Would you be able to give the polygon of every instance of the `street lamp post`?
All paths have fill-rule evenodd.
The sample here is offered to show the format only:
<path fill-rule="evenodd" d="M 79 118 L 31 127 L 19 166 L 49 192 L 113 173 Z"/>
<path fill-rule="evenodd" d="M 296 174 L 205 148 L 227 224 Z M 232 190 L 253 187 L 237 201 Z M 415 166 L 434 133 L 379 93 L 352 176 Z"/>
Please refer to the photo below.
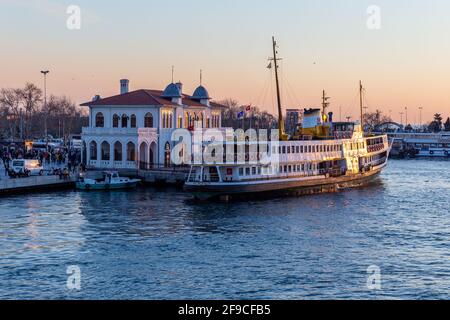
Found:
<path fill-rule="evenodd" d="M 405 107 L 405 113 L 406 121 L 405 126 L 408 126 L 408 109 L 409 108 Z"/>
<path fill-rule="evenodd" d="M 41 71 L 41 75 L 42 73 L 44 77 L 44 110 L 48 109 L 47 108 L 47 99 L 46 86 L 46 82 L 47 74 L 50 72 L 47 70 L 43 71 Z M 48 138 L 48 133 L 47 122 L 47 118 L 45 115 L 44 120 L 45 140 L 47 144 Z"/>
<path fill-rule="evenodd" d="M 402 112 L 398 113 L 400 114 L 401 125 L 403 126 L 403 117 L 404 113 Z"/>
<path fill-rule="evenodd" d="M 421 130 L 422 124 L 422 113 L 423 107 L 419 107 L 419 126 Z"/>

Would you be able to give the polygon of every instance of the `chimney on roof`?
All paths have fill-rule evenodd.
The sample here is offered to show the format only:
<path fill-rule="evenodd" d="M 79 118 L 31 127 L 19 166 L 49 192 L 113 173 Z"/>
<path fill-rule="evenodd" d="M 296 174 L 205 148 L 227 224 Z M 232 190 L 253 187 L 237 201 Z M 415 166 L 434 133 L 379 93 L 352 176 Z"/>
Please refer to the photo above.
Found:
<path fill-rule="evenodd" d="M 125 94 L 129 92 L 129 80 L 127 79 L 121 79 L 120 82 L 120 92 L 121 94 Z"/>
<path fill-rule="evenodd" d="M 95 95 L 92 100 L 94 102 L 95 102 L 101 99 L 100 95 Z"/>
<path fill-rule="evenodd" d="M 183 87 L 183 84 L 180 82 L 176 83 L 176 84 L 179 89 L 180 94 L 183 95 L 183 89 L 182 91 Z"/>

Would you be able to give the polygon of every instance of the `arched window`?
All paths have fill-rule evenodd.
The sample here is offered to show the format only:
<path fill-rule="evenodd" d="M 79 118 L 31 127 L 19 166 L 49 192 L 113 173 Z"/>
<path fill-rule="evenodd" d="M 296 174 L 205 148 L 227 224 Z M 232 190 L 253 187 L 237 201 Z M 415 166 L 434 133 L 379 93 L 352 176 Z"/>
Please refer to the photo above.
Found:
<path fill-rule="evenodd" d="M 135 161 L 136 159 L 136 154 L 135 147 L 134 143 L 130 142 L 127 145 L 127 161 Z"/>
<path fill-rule="evenodd" d="M 153 121 L 153 117 L 152 113 L 147 113 L 145 116 L 144 123 L 144 127 L 147 128 L 153 128 L 154 124 Z"/>
<path fill-rule="evenodd" d="M 94 141 L 93 140 L 90 144 L 90 160 L 97 160 L 97 143 Z"/>
<path fill-rule="evenodd" d="M 188 128 L 190 126 L 189 119 L 189 113 L 187 112 L 185 112 L 185 128 Z"/>
<path fill-rule="evenodd" d="M 117 128 L 119 127 L 119 123 L 120 117 L 116 114 L 114 114 L 113 117 L 113 128 Z"/>
<path fill-rule="evenodd" d="M 103 128 L 104 126 L 104 117 L 102 113 L 100 112 L 96 114 L 95 123 L 95 127 L 99 128 Z"/>
<path fill-rule="evenodd" d="M 128 119 L 129 119 L 127 115 L 124 114 L 122 117 L 122 128 L 127 128 L 128 126 Z"/>
<path fill-rule="evenodd" d="M 171 112 L 168 117 L 168 124 L 167 128 L 173 128 L 173 115 Z"/>
<path fill-rule="evenodd" d="M 134 115 L 131 115 L 131 121 L 130 119 L 131 123 L 131 128 L 136 128 L 137 126 L 137 122 L 136 115 L 132 114 Z"/>
<path fill-rule="evenodd" d="M 165 149 L 164 166 L 166 167 L 170 167 L 171 161 L 171 147 L 169 142 L 168 141 L 165 145 Z"/>
<path fill-rule="evenodd" d="M 122 144 L 120 142 L 116 142 L 114 145 L 114 161 L 122 161 L 123 157 L 122 156 Z"/>
<path fill-rule="evenodd" d="M 109 161 L 110 159 L 110 144 L 108 142 L 104 141 L 101 145 L 101 160 L 104 161 Z"/>

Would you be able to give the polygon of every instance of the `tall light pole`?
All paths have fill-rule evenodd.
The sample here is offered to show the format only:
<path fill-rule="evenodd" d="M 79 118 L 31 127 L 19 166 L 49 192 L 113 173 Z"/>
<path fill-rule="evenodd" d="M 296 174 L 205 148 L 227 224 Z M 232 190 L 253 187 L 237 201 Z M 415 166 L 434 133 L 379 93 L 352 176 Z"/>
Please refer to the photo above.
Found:
<path fill-rule="evenodd" d="M 422 125 L 422 113 L 423 107 L 419 107 L 419 126 L 421 129 Z"/>
<path fill-rule="evenodd" d="M 398 113 L 400 114 L 401 125 L 403 126 L 403 117 L 404 113 L 402 112 Z"/>
<path fill-rule="evenodd" d="M 408 109 L 409 108 L 405 107 L 405 113 L 406 121 L 405 126 L 408 126 Z"/>
<path fill-rule="evenodd" d="M 43 71 L 41 71 L 41 75 L 42 73 L 44 77 L 44 108 L 46 111 L 47 107 L 47 99 L 46 86 L 46 82 L 47 74 L 50 72 L 47 70 Z M 47 122 L 47 118 L 45 115 L 44 120 L 45 136 L 45 140 L 47 143 L 48 139 L 48 135 Z"/>

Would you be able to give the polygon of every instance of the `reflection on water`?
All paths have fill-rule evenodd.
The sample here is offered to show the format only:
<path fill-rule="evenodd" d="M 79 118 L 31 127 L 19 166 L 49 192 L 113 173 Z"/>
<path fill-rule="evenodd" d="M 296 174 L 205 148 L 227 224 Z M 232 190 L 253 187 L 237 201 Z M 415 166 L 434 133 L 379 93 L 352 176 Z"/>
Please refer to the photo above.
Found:
<path fill-rule="evenodd" d="M 450 162 L 421 161 L 393 161 L 378 183 L 366 188 L 338 193 L 296 198 L 288 198 L 232 203 L 194 203 L 188 195 L 176 190 L 149 190 L 88 193 L 68 192 L 0 198 L 0 298 L 128 299 L 253 298 L 257 299 L 348 298 L 449 298 L 450 280 L 449 243 L 450 237 L 449 196 L 450 182 Z M 82 273 L 82 291 L 72 292 L 66 289 L 66 267 L 78 264 Z M 382 273 L 382 290 L 377 292 L 366 290 L 367 268 L 371 265 L 380 266 Z"/>

